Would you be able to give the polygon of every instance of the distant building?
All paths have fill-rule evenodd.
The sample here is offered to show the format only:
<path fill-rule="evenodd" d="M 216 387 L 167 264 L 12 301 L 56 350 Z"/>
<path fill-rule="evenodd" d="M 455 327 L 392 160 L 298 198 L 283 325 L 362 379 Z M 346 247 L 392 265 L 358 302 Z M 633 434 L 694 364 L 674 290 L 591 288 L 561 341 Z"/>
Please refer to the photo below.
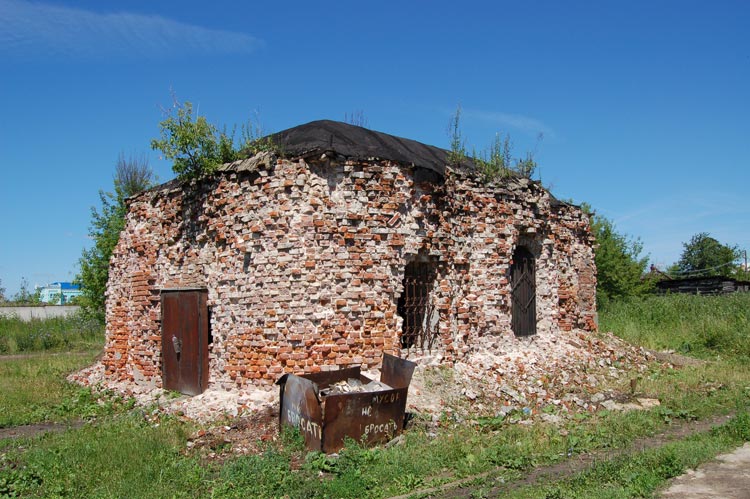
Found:
<path fill-rule="evenodd" d="M 39 287 L 40 293 L 40 300 L 46 303 L 58 305 L 63 305 L 69 303 L 71 299 L 81 295 L 80 285 L 67 282 L 54 282 L 45 286 Z"/>

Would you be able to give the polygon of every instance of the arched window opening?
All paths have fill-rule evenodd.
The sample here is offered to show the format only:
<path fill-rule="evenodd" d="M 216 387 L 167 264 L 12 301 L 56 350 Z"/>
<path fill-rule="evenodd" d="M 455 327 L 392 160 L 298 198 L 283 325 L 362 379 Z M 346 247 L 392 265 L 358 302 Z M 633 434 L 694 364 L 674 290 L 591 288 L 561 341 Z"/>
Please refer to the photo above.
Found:
<path fill-rule="evenodd" d="M 519 245 L 514 251 L 511 269 L 511 276 L 512 330 L 516 336 L 528 336 L 536 334 L 536 297 L 535 274 L 535 259 L 532 253 L 526 248 Z"/>

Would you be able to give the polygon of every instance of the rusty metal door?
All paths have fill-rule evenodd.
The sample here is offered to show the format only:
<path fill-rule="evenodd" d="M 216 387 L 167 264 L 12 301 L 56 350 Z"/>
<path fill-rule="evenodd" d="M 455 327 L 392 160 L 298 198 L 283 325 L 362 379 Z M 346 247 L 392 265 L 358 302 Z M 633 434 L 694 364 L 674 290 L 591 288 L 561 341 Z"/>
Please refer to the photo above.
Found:
<path fill-rule="evenodd" d="M 535 260 L 533 254 L 526 248 L 520 246 L 514 251 L 511 269 L 511 283 L 512 291 L 511 295 L 512 307 L 512 330 L 516 336 L 528 336 L 536 333 L 536 298 L 535 275 Z"/>
<path fill-rule="evenodd" d="M 162 320 L 162 372 L 163 388 L 195 396 L 205 391 L 208 381 L 208 321 L 207 294 L 206 290 L 180 289 L 178 290 L 163 290 L 161 294 Z"/>
<path fill-rule="evenodd" d="M 404 273 L 403 292 L 397 304 L 397 312 L 403 318 L 402 327 L 401 344 L 403 348 L 417 347 L 430 350 L 438 336 L 437 312 L 430 298 L 431 293 L 436 277 L 436 266 L 435 262 L 414 261 L 406 265 Z"/>

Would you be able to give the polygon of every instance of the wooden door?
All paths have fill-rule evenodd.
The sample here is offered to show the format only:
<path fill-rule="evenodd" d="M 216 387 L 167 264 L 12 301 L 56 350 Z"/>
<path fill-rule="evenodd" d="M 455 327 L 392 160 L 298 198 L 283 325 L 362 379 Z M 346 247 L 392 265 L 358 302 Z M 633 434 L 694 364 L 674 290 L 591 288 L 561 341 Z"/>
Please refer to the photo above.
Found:
<path fill-rule="evenodd" d="M 513 255 L 513 262 L 511 266 L 511 282 L 512 292 L 511 296 L 512 306 L 512 330 L 516 336 L 528 336 L 536 333 L 536 298 L 535 275 L 535 260 L 533 254 L 527 249 L 523 247 L 517 247 Z"/>
<path fill-rule="evenodd" d="M 190 395 L 196 395 L 205 391 L 208 381 L 208 327 L 207 292 L 203 290 L 164 290 L 161 294 L 162 320 L 162 377 L 164 389 L 177 391 Z"/>

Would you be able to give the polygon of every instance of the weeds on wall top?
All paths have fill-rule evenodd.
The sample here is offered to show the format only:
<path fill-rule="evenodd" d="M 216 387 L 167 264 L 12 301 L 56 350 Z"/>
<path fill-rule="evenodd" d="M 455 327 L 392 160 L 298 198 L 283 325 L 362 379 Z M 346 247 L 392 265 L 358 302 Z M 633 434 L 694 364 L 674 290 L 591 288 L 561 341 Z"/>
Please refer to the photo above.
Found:
<path fill-rule="evenodd" d="M 512 142 L 509 135 L 497 133 L 489 147 L 478 152 L 474 149 L 471 155 L 467 154 L 465 140 L 460 125 L 461 108 L 459 105 L 450 119 L 447 130 L 450 141 L 450 149 L 448 155 L 449 164 L 457 166 L 467 162 L 472 163 L 475 171 L 480 174 L 485 182 L 490 182 L 501 178 L 516 177 L 531 178 L 536 173 L 537 165 L 532 152 L 527 152 L 524 157 L 512 158 Z"/>
<path fill-rule="evenodd" d="M 165 158 L 173 160 L 173 171 L 183 180 L 200 178 L 215 172 L 220 165 L 265 151 L 274 151 L 277 149 L 269 137 L 264 137 L 261 127 L 250 120 L 241 126 L 239 142 L 235 140 L 237 127 L 233 126 L 230 133 L 225 126 L 220 132 L 216 126 L 208 122 L 206 118 L 197 113 L 190 102 L 181 103 L 175 99 L 171 108 L 165 111 L 166 118 L 159 123 L 161 137 L 151 140 L 152 149 L 161 151 Z"/>

